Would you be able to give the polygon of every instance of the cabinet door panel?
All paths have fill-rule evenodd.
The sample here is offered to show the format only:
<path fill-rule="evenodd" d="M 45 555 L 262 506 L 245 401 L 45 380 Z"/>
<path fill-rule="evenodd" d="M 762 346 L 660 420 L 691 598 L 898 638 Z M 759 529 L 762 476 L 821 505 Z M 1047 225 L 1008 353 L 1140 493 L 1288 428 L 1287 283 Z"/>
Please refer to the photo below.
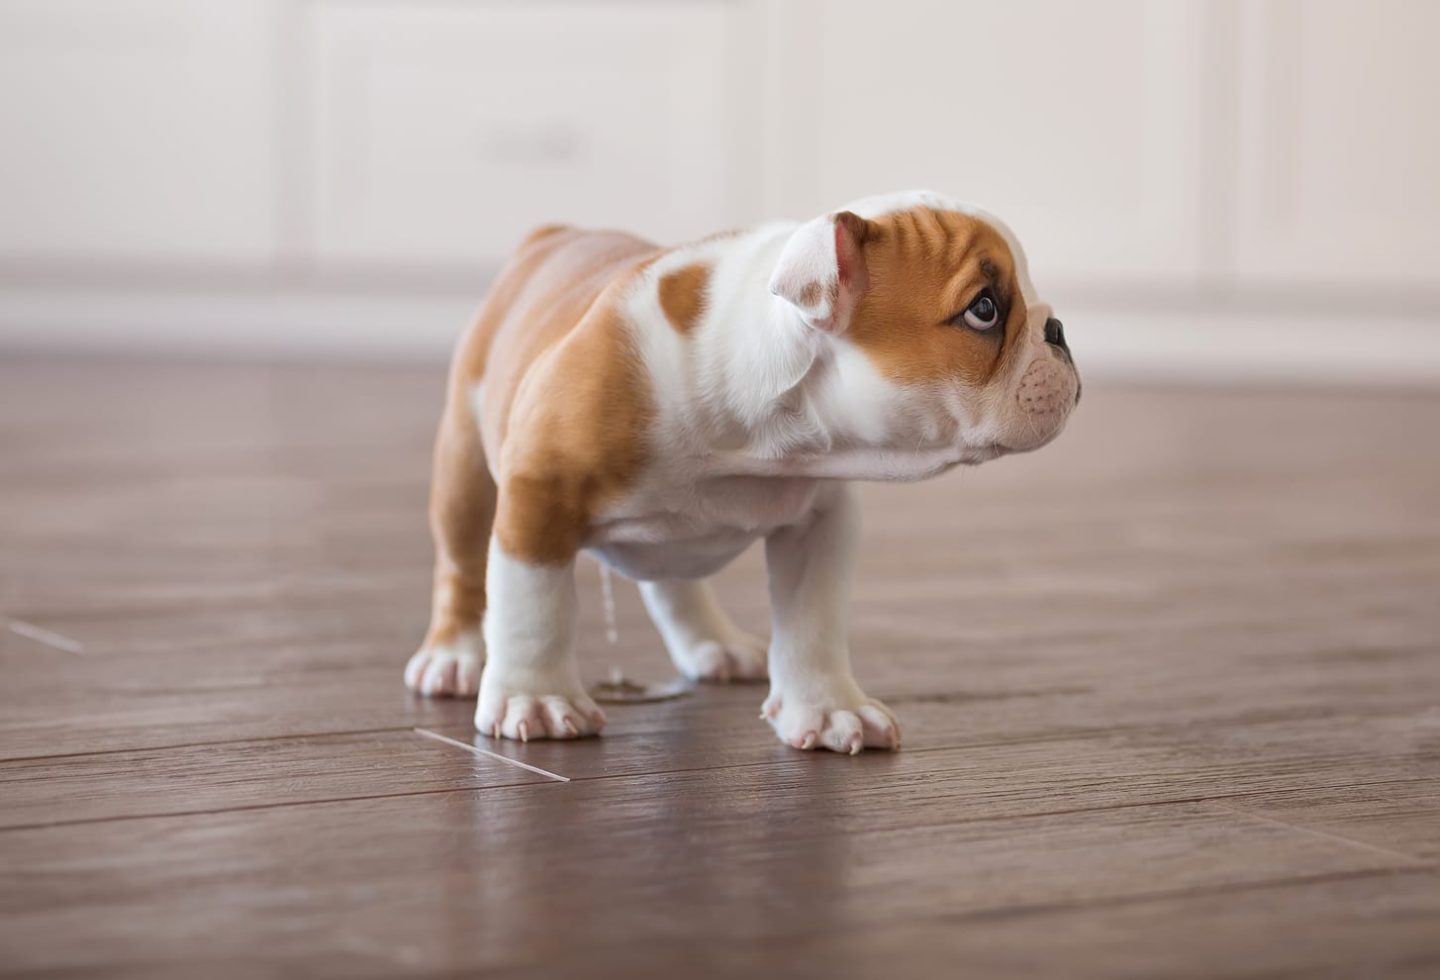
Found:
<path fill-rule="evenodd" d="M 808 127 L 815 150 L 802 166 L 819 179 L 795 183 L 807 209 L 831 207 L 856 196 L 924 185 L 981 204 L 1007 219 L 1026 243 L 1037 275 L 1049 281 L 1148 280 L 1189 281 L 1199 272 L 1200 98 L 1203 5 L 1191 2 L 1016 0 L 1009 2 L 893 0 L 881 5 L 855 0 L 814 4 L 820 56 L 813 92 L 821 111 L 817 122 L 796 118 L 793 127 Z M 807 100 L 797 94 L 794 108 L 803 113 Z M 792 83 L 800 89 L 809 83 L 803 74 Z"/>
<path fill-rule="evenodd" d="M 727 3 L 495 3 L 467 5 L 335 4 L 322 8 L 313 25 L 315 105 L 318 119 L 313 175 L 316 243 L 322 262 L 332 265 L 392 263 L 471 266 L 498 261 L 533 225 L 554 221 L 631 229 L 665 240 L 705 234 L 736 220 L 735 92 L 732 64 L 735 7 Z"/>
<path fill-rule="evenodd" d="M 261 263 L 273 256 L 275 232 L 273 8 L 269 3 L 222 0 L 10 0 L 0 7 L 0 132 L 6 133 L 0 160 L 0 260 L 97 260 Z"/>
<path fill-rule="evenodd" d="M 1339 286 L 1371 282 L 1440 284 L 1440 76 L 1433 49 L 1440 32 L 1440 4 L 1424 0 L 1254 0 L 1240 7 L 1241 85 L 1236 271 L 1241 280 L 1291 280 Z"/>

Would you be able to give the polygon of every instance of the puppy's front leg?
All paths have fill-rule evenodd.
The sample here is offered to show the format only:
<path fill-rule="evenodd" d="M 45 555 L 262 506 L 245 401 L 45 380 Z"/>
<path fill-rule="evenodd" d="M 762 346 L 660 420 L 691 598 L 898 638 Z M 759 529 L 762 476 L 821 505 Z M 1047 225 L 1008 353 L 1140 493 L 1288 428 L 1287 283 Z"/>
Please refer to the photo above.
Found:
<path fill-rule="evenodd" d="M 497 537 L 491 539 L 487 579 L 489 606 L 483 626 L 488 658 L 482 676 L 475 722 L 478 730 L 486 734 L 525 741 L 534 738 L 570 738 L 597 734 L 605 722 L 604 714 L 584 690 L 575 650 L 576 628 L 576 595 L 573 557 L 560 563 L 529 563 L 506 554 Z"/>
<path fill-rule="evenodd" d="M 658 629 L 676 667 L 685 676 L 693 680 L 726 682 L 765 680 L 767 646 L 764 641 L 747 633 L 734 624 L 720 606 L 708 580 L 664 580 L 639 583 L 640 593 L 652 620 Z"/>
<path fill-rule="evenodd" d="M 806 522 L 775 531 L 765 541 L 774 624 L 771 652 L 771 689 L 763 713 L 782 740 L 801 749 L 823 748 L 855 754 L 863 747 L 899 748 L 899 727 L 886 705 L 864 694 L 851 673 L 848 643 L 848 593 L 858 536 L 858 507 L 852 487 L 842 483 L 833 485 Z"/>

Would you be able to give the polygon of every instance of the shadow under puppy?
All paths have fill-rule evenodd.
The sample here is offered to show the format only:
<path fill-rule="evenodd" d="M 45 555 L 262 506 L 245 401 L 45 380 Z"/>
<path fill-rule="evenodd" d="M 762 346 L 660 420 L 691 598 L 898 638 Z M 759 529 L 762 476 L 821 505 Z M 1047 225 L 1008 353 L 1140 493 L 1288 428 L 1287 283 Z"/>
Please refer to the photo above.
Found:
<path fill-rule="evenodd" d="M 575 559 L 582 548 L 634 580 L 678 670 L 695 680 L 771 680 L 764 715 L 782 740 L 800 749 L 899 748 L 900 728 L 887 706 L 863 693 L 850 670 L 846 608 L 859 522 L 851 480 L 915 480 L 1044 445 L 1060 432 L 1081 390 L 1060 324 L 1029 281 L 1024 254 L 1006 226 L 984 212 L 925 191 L 866 199 L 803 224 L 774 223 L 667 249 L 621 232 L 545 227 L 530 234 L 497 280 L 455 355 L 436 447 L 430 516 L 437 552 L 430 631 L 404 672 L 407 685 L 425 695 L 478 695 L 477 729 L 502 739 L 567 738 L 598 734 L 605 716 L 584 690 L 577 662 Z M 718 606 L 706 578 L 763 537 L 774 617 L 770 645 L 739 630 Z"/>

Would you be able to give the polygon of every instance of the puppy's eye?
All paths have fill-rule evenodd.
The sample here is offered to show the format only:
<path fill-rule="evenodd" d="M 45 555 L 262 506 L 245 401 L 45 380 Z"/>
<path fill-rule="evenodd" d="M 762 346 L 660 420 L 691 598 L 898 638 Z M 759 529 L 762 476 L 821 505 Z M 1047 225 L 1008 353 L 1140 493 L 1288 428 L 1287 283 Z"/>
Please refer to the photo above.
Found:
<path fill-rule="evenodd" d="M 999 320 L 999 308 L 990 292 L 986 290 L 977 296 L 962 314 L 962 318 L 965 324 L 973 329 L 980 331 L 988 330 L 996 325 Z"/>

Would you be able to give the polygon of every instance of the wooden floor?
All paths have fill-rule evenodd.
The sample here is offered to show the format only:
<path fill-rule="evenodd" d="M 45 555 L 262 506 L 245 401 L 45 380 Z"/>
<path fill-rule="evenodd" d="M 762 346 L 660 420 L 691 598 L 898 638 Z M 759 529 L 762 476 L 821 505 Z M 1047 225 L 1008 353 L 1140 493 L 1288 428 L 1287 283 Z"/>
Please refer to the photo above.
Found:
<path fill-rule="evenodd" d="M 612 707 L 606 736 L 586 743 L 512 745 L 472 737 L 469 703 L 424 701 L 402 690 L 401 668 L 425 626 L 429 553 L 424 517 L 427 459 L 442 370 L 47 363 L 7 358 L 0 368 L 0 972 L 6 975 L 351 977 L 453 974 L 635 976 L 1440 976 L 1440 395 L 1129 390 L 1092 381 L 1070 430 L 1050 449 L 925 484 L 866 488 L 866 544 L 852 611 L 857 668 L 864 684 L 901 714 L 906 750 L 850 758 L 784 749 L 757 718 L 760 688 L 707 689 L 668 703 Z M 606 646 L 595 567 L 581 565 L 584 668 L 662 681 L 671 671 L 628 583 L 619 586 L 620 645 Z M 753 553 L 724 575 L 723 590 L 741 622 L 765 629 L 763 569 Z"/>

